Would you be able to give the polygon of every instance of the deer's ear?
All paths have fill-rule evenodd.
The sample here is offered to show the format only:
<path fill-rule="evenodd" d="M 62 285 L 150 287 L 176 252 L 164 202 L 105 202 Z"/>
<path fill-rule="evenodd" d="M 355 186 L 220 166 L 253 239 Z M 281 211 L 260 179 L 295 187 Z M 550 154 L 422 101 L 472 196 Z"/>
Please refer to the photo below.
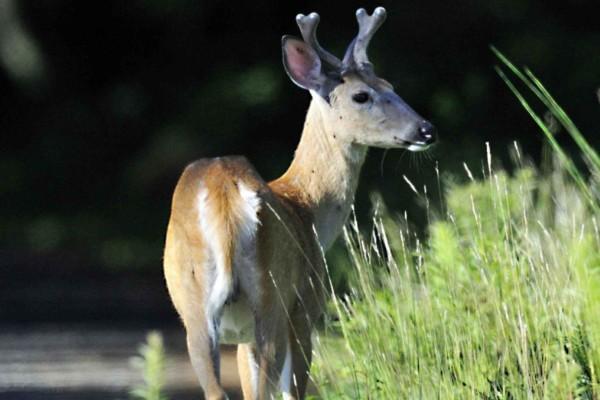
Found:
<path fill-rule="evenodd" d="M 321 61 L 315 50 L 303 41 L 290 36 L 284 36 L 282 40 L 283 63 L 287 74 L 295 84 L 305 89 L 318 91 L 322 85 L 323 77 L 321 71 Z"/>

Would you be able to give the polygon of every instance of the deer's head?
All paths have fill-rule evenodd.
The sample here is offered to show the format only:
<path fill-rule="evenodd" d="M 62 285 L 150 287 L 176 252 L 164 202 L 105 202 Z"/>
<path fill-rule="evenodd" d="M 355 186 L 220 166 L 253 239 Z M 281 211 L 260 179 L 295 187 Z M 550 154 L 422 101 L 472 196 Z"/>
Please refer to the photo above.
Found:
<path fill-rule="evenodd" d="M 310 91 L 313 98 L 320 103 L 323 110 L 322 115 L 327 126 L 335 126 L 342 139 L 356 144 L 386 148 L 405 148 L 412 151 L 425 150 L 436 141 L 436 131 L 433 125 L 421 117 L 396 94 L 391 84 L 376 75 L 367 56 L 367 48 L 371 39 L 386 17 L 385 8 L 379 7 L 370 15 L 363 9 L 359 9 L 356 14 L 360 30 L 349 46 L 342 60 L 323 49 L 317 41 L 316 31 L 320 16 L 314 12 L 306 16 L 299 14 L 296 18 L 303 40 L 288 36 L 282 37 L 283 59 L 284 67 L 291 80 L 299 86 Z"/>

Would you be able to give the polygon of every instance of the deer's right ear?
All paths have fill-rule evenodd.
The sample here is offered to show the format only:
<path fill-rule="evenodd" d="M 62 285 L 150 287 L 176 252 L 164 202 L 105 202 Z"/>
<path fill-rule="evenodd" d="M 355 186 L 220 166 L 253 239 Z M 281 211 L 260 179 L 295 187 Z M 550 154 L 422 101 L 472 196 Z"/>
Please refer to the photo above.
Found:
<path fill-rule="evenodd" d="M 324 78 L 321 71 L 321 60 L 314 49 L 303 41 L 287 35 L 282 38 L 283 63 L 287 74 L 295 84 L 305 89 L 317 91 L 321 88 Z"/>

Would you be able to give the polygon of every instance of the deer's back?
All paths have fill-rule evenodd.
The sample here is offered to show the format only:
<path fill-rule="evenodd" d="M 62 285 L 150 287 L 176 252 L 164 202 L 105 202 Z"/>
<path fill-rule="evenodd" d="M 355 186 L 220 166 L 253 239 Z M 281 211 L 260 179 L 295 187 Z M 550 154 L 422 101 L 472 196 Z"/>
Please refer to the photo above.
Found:
<path fill-rule="evenodd" d="M 313 275 L 313 285 L 322 280 L 322 260 L 312 227 L 312 217 L 300 199 L 295 196 L 292 190 L 284 190 L 280 187 L 272 187 L 263 180 L 245 157 L 223 157 L 199 160 L 187 166 L 180 179 L 174 193 L 165 249 L 165 274 L 174 304 L 185 320 L 186 309 L 193 309 L 193 303 L 203 298 L 206 308 L 225 303 L 221 335 L 225 342 L 244 342 L 253 331 L 252 321 L 253 311 L 265 304 L 278 304 L 290 308 L 295 307 L 298 294 L 316 299 L 314 288 L 309 289 L 306 275 Z M 319 311 L 311 306 L 309 312 L 316 315 Z M 232 316 L 233 325 L 228 324 L 228 316 Z M 245 320 L 240 315 L 249 316 Z"/>

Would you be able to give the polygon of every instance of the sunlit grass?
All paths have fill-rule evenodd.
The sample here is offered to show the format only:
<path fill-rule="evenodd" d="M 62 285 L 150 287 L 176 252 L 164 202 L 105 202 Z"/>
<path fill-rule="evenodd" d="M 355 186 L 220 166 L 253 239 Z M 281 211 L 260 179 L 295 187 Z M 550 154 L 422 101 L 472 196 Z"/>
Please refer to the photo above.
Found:
<path fill-rule="evenodd" d="M 355 285 L 347 299 L 333 299 L 339 320 L 330 330 L 318 353 L 315 372 L 323 398 L 499 398 L 593 398 L 599 394 L 600 336 L 600 241 L 597 217 L 590 212 L 584 199 L 559 170 L 551 176 L 541 177 L 532 168 L 523 168 L 512 177 L 502 172 L 492 172 L 491 178 L 451 188 L 447 195 L 448 215 L 430 225 L 427 246 L 420 243 L 403 224 L 386 217 L 377 217 L 373 236 L 366 238 L 356 229 L 351 228 L 344 232 L 351 260 L 356 269 Z M 330 336 L 340 334 L 338 342 Z"/>

